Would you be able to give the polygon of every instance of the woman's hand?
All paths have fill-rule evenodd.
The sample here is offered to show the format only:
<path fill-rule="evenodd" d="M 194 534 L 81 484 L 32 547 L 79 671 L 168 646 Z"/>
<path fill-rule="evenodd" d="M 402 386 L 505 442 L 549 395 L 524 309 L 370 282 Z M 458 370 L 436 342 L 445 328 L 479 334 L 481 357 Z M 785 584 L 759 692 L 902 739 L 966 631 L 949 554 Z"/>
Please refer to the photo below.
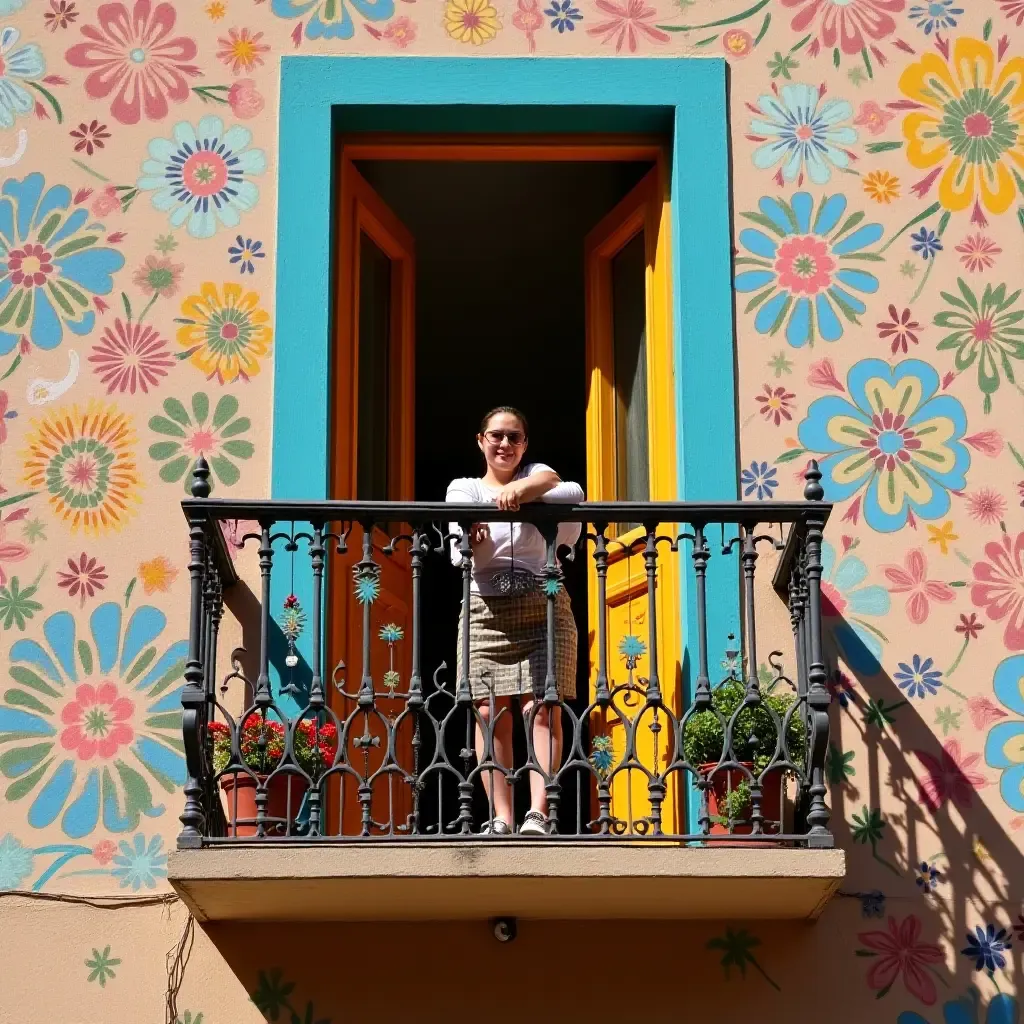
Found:
<path fill-rule="evenodd" d="M 503 487 L 496 497 L 496 504 L 498 509 L 510 511 L 518 511 L 523 495 L 525 479 L 511 482 Z"/>
<path fill-rule="evenodd" d="M 470 533 L 471 544 L 475 546 L 480 544 L 490 537 L 489 526 L 485 523 L 474 523 L 471 528 Z"/>

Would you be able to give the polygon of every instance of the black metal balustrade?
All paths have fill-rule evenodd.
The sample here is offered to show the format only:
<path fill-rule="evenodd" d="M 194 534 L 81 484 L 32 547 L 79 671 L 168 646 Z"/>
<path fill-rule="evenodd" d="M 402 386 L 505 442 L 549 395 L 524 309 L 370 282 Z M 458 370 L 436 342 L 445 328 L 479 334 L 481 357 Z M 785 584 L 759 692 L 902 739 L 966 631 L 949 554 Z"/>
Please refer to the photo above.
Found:
<path fill-rule="evenodd" d="M 765 842 L 830 848 L 825 780 L 829 700 L 821 640 L 821 542 L 828 515 L 816 462 L 806 468 L 805 502 L 533 504 L 511 514 L 486 506 L 435 503 L 243 501 L 209 498 L 209 468 L 200 458 L 183 508 L 189 525 L 191 589 L 190 646 L 182 700 L 187 776 L 179 848 L 237 842 L 379 842 L 475 839 L 491 808 L 480 779 L 484 774 L 523 792 L 532 773 L 543 778 L 549 818 L 563 841 Z M 536 688 L 516 764 L 499 764 L 494 756 L 494 731 L 502 714 L 492 698 L 480 709 L 471 697 L 467 634 L 460 678 L 450 679 L 447 664 L 423 665 L 424 617 L 433 580 L 459 578 L 466 609 L 471 581 L 469 558 L 454 568 L 449 544 L 470 555 L 469 525 L 479 521 L 532 523 L 546 540 L 547 560 L 537 585 L 548 598 L 547 665 L 553 665 L 555 597 L 564 581 L 554 545 L 558 522 L 584 523 L 572 569 L 590 590 L 592 664 L 587 684 L 576 700 L 559 700 L 552 670 Z M 695 600 L 696 635 L 684 636 L 692 678 L 692 699 L 682 707 L 682 667 L 666 663 L 658 643 L 656 588 L 670 558 Z M 647 642 L 619 638 L 614 665 L 608 613 L 610 566 L 628 555 L 642 569 Z M 259 652 L 218 652 L 223 613 L 246 556 L 259 580 Z M 741 642 L 707 636 L 707 580 L 717 570 L 731 579 L 742 621 Z M 786 600 L 793 634 L 759 666 L 758 601 Z M 407 599 L 405 625 L 377 622 L 375 603 L 389 567 L 400 566 Z M 531 724 L 542 711 L 562 718 L 563 748 L 538 758 Z M 779 551 L 772 592 L 754 587 L 760 552 Z M 277 619 L 271 611 L 271 581 L 307 594 L 308 612 L 290 595 Z M 710 649 L 721 641 L 727 648 L 722 673 Z M 399 639 L 407 661 L 396 671 L 393 652 Z M 587 635 L 581 630 L 579 658 L 587 666 Z M 621 523 L 642 524 L 624 536 L 615 533 Z M 236 524 L 233 546 L 224 539 L 226 524 Z M 476 727 L 483 732 L 482 753 L 473 750 Z M 348 601 L 348 618 L 338 620 L 338 607 Z M 258 659 L 248 673 L 242 665 L 250 655 Z"/>

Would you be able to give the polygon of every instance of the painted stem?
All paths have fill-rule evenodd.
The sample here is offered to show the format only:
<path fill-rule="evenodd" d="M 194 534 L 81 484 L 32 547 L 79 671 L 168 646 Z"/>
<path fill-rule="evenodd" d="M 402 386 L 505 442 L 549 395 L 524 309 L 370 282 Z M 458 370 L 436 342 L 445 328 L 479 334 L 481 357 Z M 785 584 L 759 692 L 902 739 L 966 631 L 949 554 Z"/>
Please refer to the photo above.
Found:
<path fill-rule="evenodd" d="M 928 266 L 920 282 L 918 287 L 910 298 L 909 302 L 915 302 L 922 292 L 934 266 L 937 258 L 934 255 L 928 262 Z"/>
<path fill-rule="evenodd" d="M 940 203 L 935 202 L 923 212 L 908 222 L 902 227 L 878 250 L 880 253 L 886 251 L 891 244 L 910 228 L 931 216 L 940 209 Z"/>
<path fill-rule="evenodd" d="M 743 21 L 757 13 L 769 4 L 773 0 L 759 0 L 759 2 L 750 8 L 733 16 L 694 26 L 682 26 L 660 25 L 656 26 L 661 30 L 675 32 L 683 32 L 723 26 Z"/>
<path fill-rule="evenodd" d="M 22 361 L 22 354 L 19 352 L 9 367 L 0 378 L 0 381 L 4 380 L 10 376 L 15 371 Z"/>
<path fill-rule="evenodd" d="M 771 978 L 760 964 L 755 957 L 751 956 L 750 959 L 751 964 L 755 967 L 762 976 L 776 991 L 781 992 L 780 986 Z"/>
<path fill-rule="evenodd" d="M 71 162 L 84 171 L 94 177 L 104 182 L 109 183 L 110 179 L 76 158 L 72 158 Z"/>
<path fill-rule="evenodd" d="M 63 123 L 63 114 L 61 106 L 57 99 L 52 93 L 37 82 L 22 79 L 27 85 L 34 89 L 44 96 L 50 104 L 54 112 L 58 124 Z"/>
<path fill-rule="evenodd" d="M 49 866 L 32 886 L 32 891 L 40 891 L 47 881 L 68 862 L 77 856 L 92 853 L 91 848 L 86 846 L 63 844 L 56 844 L 38 848 L 32 852 L 36 855 L 55 853 L 63 854 L 54 863 Z"/>
<path fill-rule="evenodd" d="M 148 303 L 144 308 L 137 318 L 137 322 L 141 324 L 145 318 L 145 317 L 159 296 L 160 292 L 156 290 Z"/>
<path fill-rule="evenodd" d="M 955 671 L 959 665 L 966 650 L 969 642 L 969 636 L 964 639 L 960 650 L 954 661 L 945 674 L 945 678 L 943 682 L 945 687 L 958 696 L 962 696 L 945 682 Z"/>

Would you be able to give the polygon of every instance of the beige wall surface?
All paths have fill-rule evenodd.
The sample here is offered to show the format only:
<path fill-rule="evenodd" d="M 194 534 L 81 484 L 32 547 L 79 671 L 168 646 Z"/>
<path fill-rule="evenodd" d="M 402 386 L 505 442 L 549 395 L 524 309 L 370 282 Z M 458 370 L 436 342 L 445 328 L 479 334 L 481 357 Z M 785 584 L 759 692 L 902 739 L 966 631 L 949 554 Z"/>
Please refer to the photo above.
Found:
<path fill-rule="evenodd" d="M 1024 296 L 1024 4 L 1019 0 L 342 0 L 0 0 L 0 891 L 0 1022 L 112 1024 L 443 1020 L 468 1014 L 507 1019 L 747 1020 L 999 1024 L 1016 1019 L 1024 934 Z M 215 495 L 264 496 L 269 492 L 279 58 L 291 54 L 725 56 L 730 60 L 742 493 L 750 500 L 799 495 L 804 460 L 827 455 L 825 484 L 838 506 L 827 533 L 825 588 L 833 706 L 830 803 L 835 834 L 850 853 L 847 882 L 815 927 L 758 923 L 525 925 L 515 943 L 500 947 L 484 925 L 217 927 L 192 932 L 165 879 L 182 803 L 176 696 L 187 625 L 186 535 L 178 506 L 188 463 L 202 450 L 212 459 Z M 233 195 L 217 159 L 189 163 L 179 184 L 168 172 L 199 138 L 217 138 L 239 158 Z M 188 200 L 217 197 L 205 213 Z"/>

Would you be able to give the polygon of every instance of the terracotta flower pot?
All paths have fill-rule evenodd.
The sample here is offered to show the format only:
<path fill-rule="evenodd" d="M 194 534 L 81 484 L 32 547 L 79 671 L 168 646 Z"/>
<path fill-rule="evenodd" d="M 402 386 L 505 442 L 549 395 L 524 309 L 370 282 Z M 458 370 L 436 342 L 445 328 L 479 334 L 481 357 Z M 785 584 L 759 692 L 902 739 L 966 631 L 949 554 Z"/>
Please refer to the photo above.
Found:
<path fill-rule="evenodd" d="M 228 836 L 248 837 L 257 835 L 257 785 L 266 783 L 266 776 L 257 778 L 240 772 L 224 775 L 220 781 L 225 803 L 225 815 L 228 825 Z M 294 825 L 308 787 L 307 781 L 300 776 L 283 773 L 273 777 L 267 789 L 266 818 L 271 819 L 285 819 Z M 284 835 L 286 830 L 282 820 L 265 825 L 265 835 Z"/>
<path fill-rule="evenodd" d="M 698 766 L 702 777 L 710 778 L 712 785 L 706 791 L 709 817 L 727 819 L 727 796 L 749 778 L 742 770 L 734 768 L 720 770 L 711 775 L 717 763 L 706 763 Z M 783 777 L 781 772 L 772 770 L 763 778 L 761 798 L 762 830 L 765 834 L 776 834 L 780 831 L 779 824 L 783 819 L 782 810 Z M 752 833 L 752 825 L 748 822 L 734 821 L 731 828 L 728 824 L 712 820 L 709 833 L 717 835 L 743 835 Z M 750 762 L 739 762 L 753 774 L 755 765 Z M 739 817 L 748 817 L 750 813 L 749 806 Z"/>

